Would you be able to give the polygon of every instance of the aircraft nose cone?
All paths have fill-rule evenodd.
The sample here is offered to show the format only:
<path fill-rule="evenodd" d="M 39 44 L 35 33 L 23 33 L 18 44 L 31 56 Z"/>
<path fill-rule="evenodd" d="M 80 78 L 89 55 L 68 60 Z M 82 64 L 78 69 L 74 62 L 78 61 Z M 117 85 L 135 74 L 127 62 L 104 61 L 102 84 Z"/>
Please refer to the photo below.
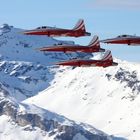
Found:
<path fill-rule="evenodd" d="M 20 33 L 23 33 L 21 34 L 30 35 L 35 35 L 36 31 L 37 30 L 26 30 Z"/>
<path fill-rule="evenodd" d="M 106 39 L 104 40 L 100 40 L 101 43 L 111 43 L 115 41 L 111 39 Z"/>
<path fill-rule="evenodd" d="M 29 34 L 29 31 L 24 31 L 19 33 L 27 35 Z"/>
<path fill-rule="evenodd" d="M 38 48 L 39 51 L 47 51 L 47 49 L 45 48 Z"/>
<path fill-rule="evenodd" d="M 104 40 L 100 40 L 101 43 L 107 43 L 108 41 L 108 39 Z"/>
<path fill-rule="evenodd" d="M 18 33 L 22 34 L 25 34 L 27 32 L 25 31 L 22 31 Z"/>
<path fill-rule="evenodd" d="M 66 63 L 64 62 L 59 62 L 55 63 L 55 65 L 66 65 Z"/>

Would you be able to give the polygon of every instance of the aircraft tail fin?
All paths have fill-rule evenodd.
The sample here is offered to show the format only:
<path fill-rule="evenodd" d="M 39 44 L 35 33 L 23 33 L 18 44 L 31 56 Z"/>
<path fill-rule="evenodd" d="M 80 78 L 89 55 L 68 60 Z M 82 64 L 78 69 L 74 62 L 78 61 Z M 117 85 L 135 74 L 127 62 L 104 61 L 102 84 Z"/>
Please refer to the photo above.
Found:
<path fill-rule="evenodd" d="M 84 20 L 83 19 L 79 19 L 77 23 L 73 29 L 76 30 L 81 30 L 85 31 L 85 27 Z"/>
<path fill-rule="evenodd" d="M 88 46 L 91 47 L 97 48 L 100 49 L 99 37 L 96 35 L 95 35 L 90 42 Z"/>
<path fill-rule="evenodd" d="M 102 59 L 103 60 L 108 60 L 113 62 L 113 58 L 111 52 L 112 51 L 107 50 L 104 55 Z"/>

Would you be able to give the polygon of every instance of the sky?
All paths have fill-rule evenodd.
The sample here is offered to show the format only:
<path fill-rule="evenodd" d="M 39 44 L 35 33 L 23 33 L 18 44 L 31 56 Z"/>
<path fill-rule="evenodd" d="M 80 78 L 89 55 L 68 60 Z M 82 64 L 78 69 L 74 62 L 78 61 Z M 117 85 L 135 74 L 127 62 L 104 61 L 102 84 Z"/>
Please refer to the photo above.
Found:
<path fill-rule="evenodd" d="M 92 37 L 70 38 L 59 38 L 65 40 L 73 40 L 76 44 L 80 44 L 84 45 L 88 44 L 94 35 L 98 35 L 101 40 L 104 39 L 115 37 L 119 35 L 124 34 L 136 35 L 140 36 L 140 0 L 82 0 L 37 0 L 0 0 L 1 7 L 0 10 L 0 24 L 7 23 L 15 27 L 25 29 L 32 29 L 43 25 L 60 27 L 65 28 L 72 28 L 79 19 L 84 19 L 87 31 L 92 33 Z M 107 45 L 101 44 L 102 48 L 110 49 L 114 57 L 124 60 L 140 62 L 140 46 L 134 46 L 132 47 L 124 45 Z"/>

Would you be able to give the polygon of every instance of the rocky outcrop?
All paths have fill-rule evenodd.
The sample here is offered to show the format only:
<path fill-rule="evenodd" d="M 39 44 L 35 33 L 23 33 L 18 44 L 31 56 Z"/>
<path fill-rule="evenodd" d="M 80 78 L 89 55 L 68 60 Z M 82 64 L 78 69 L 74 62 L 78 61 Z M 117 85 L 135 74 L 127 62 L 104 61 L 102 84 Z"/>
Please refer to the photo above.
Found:
<path fill-rule="evenodd" d="M 4 34 L 2 33 L 6 33 L 10 32 L 13 27 L 14 26 L 9 26 L 8 24 L 4 24 L 0 26 L 0 35 Z"/>
<path fill-rule="evenodd" d="M 127 87 L 130 87 L 134 93 L 134 91 L 140 92 L 140 80 L 138 79 L 137 72 L 135 71 L 130 72 L 130 71 L 120 68 L 115 75 L 116 80 L 120 81 L 121 83 L 125 82 Z"/>
<path fill-rule="evenodd" d="M 131 98 L 129 99 L 134 100 L 140 92 L 140 79 L 139 79 L 136 71 L 129 71 L 120 67 L 116 72 L 114 75 L 107 73 L 109 74 L 106 74 L 107 79 L 110 81 L 110 80 L 114 80 L 120 82 L 122 84 L 124 84 L 124 88 L 128 88 L 132 91 L 131 92 L 127 97 L 125 95 L 124 98 Z"/>
<path fill-rule="evenodd" d="M 55 136 L 54 140 L 71 140 L 75 138 L 79 135 L 85 138 L 85 140 L 109 140 L 110 137 L 101 132 L 96 130 L 93 128 L 94 132 L 87 131 L 83 126 L 78 125 L 74 122 L 70 120 L 69 120 L 63 116 L 47 111 L 32 105 L 22 104 L 20 104 L 13 99 L 8 96 L 5 95 L 0 97 L 0 115 L 6 115 L 10 117 L 12 121 L 19 125 L 19 126 L 24 127 L 24 130 L 27 131 L 34 131 L 36 126 L 47 133 L 49 137 L 54 136 Z"/>

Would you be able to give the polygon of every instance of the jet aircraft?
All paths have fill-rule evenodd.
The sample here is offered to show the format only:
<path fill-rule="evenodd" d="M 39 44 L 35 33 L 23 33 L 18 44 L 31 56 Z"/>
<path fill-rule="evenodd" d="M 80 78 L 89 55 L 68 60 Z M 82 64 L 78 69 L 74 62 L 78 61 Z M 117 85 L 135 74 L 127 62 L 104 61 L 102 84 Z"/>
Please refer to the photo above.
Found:
<path fill-rule="evenodd" d="M 91 67 L 89 66 L 96 67 L 105 67 L 103 68 L 110 66 L 116 66 L 119 64 L 115 62 L 113 62 L 113 60 L 112 56 L 111 51 L 107 50 L 109 51 L 106 51 L 106 52 L 101 60 L 86 60 L 78 59 L 66 61 L 56 63 L 56 65 L 70 66 L 74 66 L 77 67 L 75 66 L 82 67 Z"/>
<path fill-rule="evenodd" d="M 70 52 L 83 52 L 87 53 L 98 52 L 103 52 L 106 50 L 101 48 L 100 47 L 99 38 L 98 36 L 94 36 L 90 43 L 88 43 L 90 44 L 86 46 L 78 45 L 59 45 L 51 46 L 47 47 L 39 48 L 40 51 L 46 51 L 61 52 L 67 53 Z"/>
<path fill-rule="evenodd" d="M 140 45 L 140 36 L 130 35 L 119 35 L 118 37 L 104 40 L 103 40 L 99 42 L 110 44 L 108 43 L 113 44 L 121 44 L 134 45 L 132 46 L 136 45 Z"/>
<path fill-rule="evenodd" d="M 27 30 L 23 32 L 23 34 L 30 35 L 46 35 L 52 37 L 65 36 L 74 37 L 89 36 L 92 34 L 88 32 L 86 32 L 84 21 L 83 19 L 80 19 L 77 23 L 75 27 L 72 29 L 66 29 L 53 27 L 45 26 L 39 27 L 35 29 L 31 30 Z"/>

